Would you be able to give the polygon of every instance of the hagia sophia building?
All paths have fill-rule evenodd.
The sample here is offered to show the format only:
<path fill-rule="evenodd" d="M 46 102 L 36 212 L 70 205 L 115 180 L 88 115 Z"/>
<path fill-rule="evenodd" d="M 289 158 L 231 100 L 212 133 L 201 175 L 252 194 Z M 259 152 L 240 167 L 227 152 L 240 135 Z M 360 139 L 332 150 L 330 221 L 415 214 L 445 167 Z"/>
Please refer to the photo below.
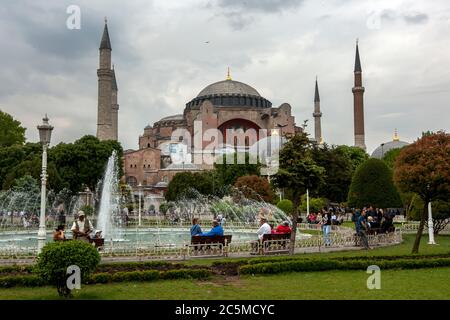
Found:
<path fill-rule="evenodd" d="M 266 129 L 269 134 L 275 129 L 285 137 L 302 131 L 302 127 L 297 126 L 289 102 L 275 107 L 252 86 L 232 79 L 229 72 L 226 79 L 207 85 L 196 96 L 186 103 L 183 111 L 179 114 L 166 116 L 153 124 L 145 127 L 142 134 L 138 138 L 139 146 L 138 150 L 125 150 L 123 159 L 124 169 L 124 181 L 135 189 L 141 185 L 147 194 L 162 195 L 168 184 L 176 173 L 186 171 L 198 171 L 210 168 L 212 166 L 198 164 L 192 160 L 191 153 L 182 142 L 174 141 L 170 138 L 175 130 L 183 129 L 194 137 L 194 121 L 200 121 L 203 130 L 210 129 L 217 129 L 223 134 L 224 140 L 230 142 L 225 138 L 228 129 L 241 129 L 245 131 Z M 101 140 L 118 140 L 118 90 L 115 71 L 111 66 L 111 53 L 112 49 L 106 20 L 99 50 L 100 54 L 98 76 L 98 106 L 97 137 Z M 364 115 L 364 88 L 362 84 L 362 70 L 357 42 L 355 58 L 353 95 L 354 99 L 354 145 L 365 150 Z M 322 143 L 320 98 L 318 84 L 316 78 L 313 115 L 314 119 L 314 138 L 317 143 Z M 178 155 L 181 151 L 183 159 L 182 163 L 172 161 L 174 152 Z M 250 148 L 253 143 L 246 140 L 244 148 Z M 231 141 L 231 145 L 235 147 L 236 141 Z M 257 135 L 257 140 L 264 138 Z"/>

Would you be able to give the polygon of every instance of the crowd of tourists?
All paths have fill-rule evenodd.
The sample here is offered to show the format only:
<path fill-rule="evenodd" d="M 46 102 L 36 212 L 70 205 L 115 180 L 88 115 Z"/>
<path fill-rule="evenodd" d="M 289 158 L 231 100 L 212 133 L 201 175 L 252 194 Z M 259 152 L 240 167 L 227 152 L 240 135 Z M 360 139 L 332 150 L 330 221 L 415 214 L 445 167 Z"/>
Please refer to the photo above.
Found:
<path fill-rule="evenodd" d="M 334 225 L 340 225 L 344 222 L 345 214 L 346 216 L 346 211 L 344 208 L 340 207 L 323 207 L 322 209 L 317 211 L 318 212 L 312 212 L 306 217 L 307 223 L 312 224 L 323 224 L 328 220 L 327 215 L 330 214 L 331 224 Z"/>
<path fill-rule="evenodd" d="M 394 211 L 383 211 L 383 209 L 377 209 L 370 206 L 369 207 L 365 207 L 361 210 L 357 209 L 354 212 L 352 216 L 352 220 L 355 224 L 356 232 L 360 239 L 362 245 L 367 249 L 369 248 L 368 239 L 367 235 L 381 233 L 393 232 L 395 229 L 393 222 L 393 220 L 396 214 Z"/>

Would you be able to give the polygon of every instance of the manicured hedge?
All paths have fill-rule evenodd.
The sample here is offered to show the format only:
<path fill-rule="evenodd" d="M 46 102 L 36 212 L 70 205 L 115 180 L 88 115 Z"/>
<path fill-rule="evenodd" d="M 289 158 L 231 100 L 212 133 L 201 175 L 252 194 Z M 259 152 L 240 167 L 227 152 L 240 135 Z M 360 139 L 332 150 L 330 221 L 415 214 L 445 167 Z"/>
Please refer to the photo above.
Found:
<path fill-rule="evenodd" d="M 450 266 L 450 258 L 436 258 L 432 259 L 408 259 L 386 260 L 352 260 L 342 261 L 329 259 L 317 260 L 304 260 L 280 262 L 245 265 L 239 268 L 239 274 L 275 274 L 285 272 L 303 272 L 314 271 L 337 270 L 364 270 L 371 265 L 376 265 L 380 267 L 380 269 L 414 269 L 423 268 L 446 267 Z"/>
<path fill-rule="evenodd" d="M 152 269 L 164 267 L 170 267 L 177 264 L 175 264 L 170 262 L 162 261 L 150 261 L 146 262 L 125 262 L 115 263 L 99 264 L 97 267 L 96 271 L 99 272 L 103 272 L 101 271 L 106 270 L 115 269 L 113 270 L 122 269 L 127 269 L 131 268 L 138 269 Z"/>
<path fill-rule="evenodd" d="M 24 274 L 28 273 L 31 274 L 33 270 L 34 266 L 30 265 L 14 265 L 10 266 L 6 266 L 0 267 L 0 274 L 20 273 L 24 273 Z"/>
<path fill-rule="evenodd" d="M 164 279 L 204 279 L 209 278 L 212 274 L 210 270 L 204 269 L 180 269 L 178 270 L 170 270 L 165 272 L 161 272 L 161 278 Z"/>
<path fill-rule="evenodd" d="M 180 269 L 176 270 L 171 270 L 163 272 L 156 270 L 135 271 L 110 273 L 105 272 L 92 274 L 86 282 L 88 284 L 119 282 L 144 281 L 154 281 L 160 279 L 207 279 L 212 275 L 211 271 L 207 269 Z M 47 284 L 36 275 L 16 275 L 14 276 L 8 276 L 0 277 L 0 288 L 7 288 L 15 286 L 42 286 Z"/>
<path fill-rule="evenodd" d="M 15 275 L 13 276 L 6 276 L 0 277 L 0 288 L 7 288 L 15 286 L 33 287 L 45 285 L 45 282 L 39 277 L 35 275 Z"/>

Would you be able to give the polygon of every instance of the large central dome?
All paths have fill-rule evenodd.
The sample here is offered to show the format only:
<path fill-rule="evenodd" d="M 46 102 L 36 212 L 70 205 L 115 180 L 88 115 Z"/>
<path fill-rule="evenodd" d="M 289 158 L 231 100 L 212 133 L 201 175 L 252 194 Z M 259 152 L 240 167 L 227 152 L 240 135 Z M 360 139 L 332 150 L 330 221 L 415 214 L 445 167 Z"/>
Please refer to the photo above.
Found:
<path fill-rule="evenodd" d="M 224 80 L 209 85 L 202 90 L 196 97 L 199 97 L 217 94 L 232 94 L 230 95 L 236 94 L 254 96 L 260 96 L 256 89 L 244 83 L 238 81 L 230 80 Z"/>
<path fill-rule="evenodd" d="M 232 80 L 229 76 L 226 80 L 220 81 L 209 85 L 202 90 L 200 92 L 196 97 L 186 104 L 187 109 L 198 109 L 203 102 L 207 100 L 211 102 L 214 106 L 219 108 L 226 107 L 240 108 L 244 107 L 257 108 L 269 108 L 272 106 L 271 102 L 261 96 L 256 89 L 242 82 Z"/>

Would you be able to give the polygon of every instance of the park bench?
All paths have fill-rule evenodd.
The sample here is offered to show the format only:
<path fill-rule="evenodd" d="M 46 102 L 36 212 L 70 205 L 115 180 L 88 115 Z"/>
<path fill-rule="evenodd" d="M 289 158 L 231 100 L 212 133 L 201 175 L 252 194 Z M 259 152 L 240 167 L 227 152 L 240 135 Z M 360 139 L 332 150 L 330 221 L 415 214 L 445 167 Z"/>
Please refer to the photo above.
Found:
<path fill-rule="evenodd" d="M 259 254 L 263 255 L 268 254 L 272 254 L 289 253 L 289 247 L 288 245 L 290 241 L 291 233 L 285 233 L 283 234 L 264 234 L 262 239 L 258 241 L 253 254 Z"/>
<path fill-rule="evenodd" d="M 228 245 L 232 239 L 232 235 L 226 235 L 222 236 L 191 236 L 191 244 L 189 247 L 189 256 L 201 256 L 203 257 L 208 256 L 227 256 L 228 250 Z"/>

